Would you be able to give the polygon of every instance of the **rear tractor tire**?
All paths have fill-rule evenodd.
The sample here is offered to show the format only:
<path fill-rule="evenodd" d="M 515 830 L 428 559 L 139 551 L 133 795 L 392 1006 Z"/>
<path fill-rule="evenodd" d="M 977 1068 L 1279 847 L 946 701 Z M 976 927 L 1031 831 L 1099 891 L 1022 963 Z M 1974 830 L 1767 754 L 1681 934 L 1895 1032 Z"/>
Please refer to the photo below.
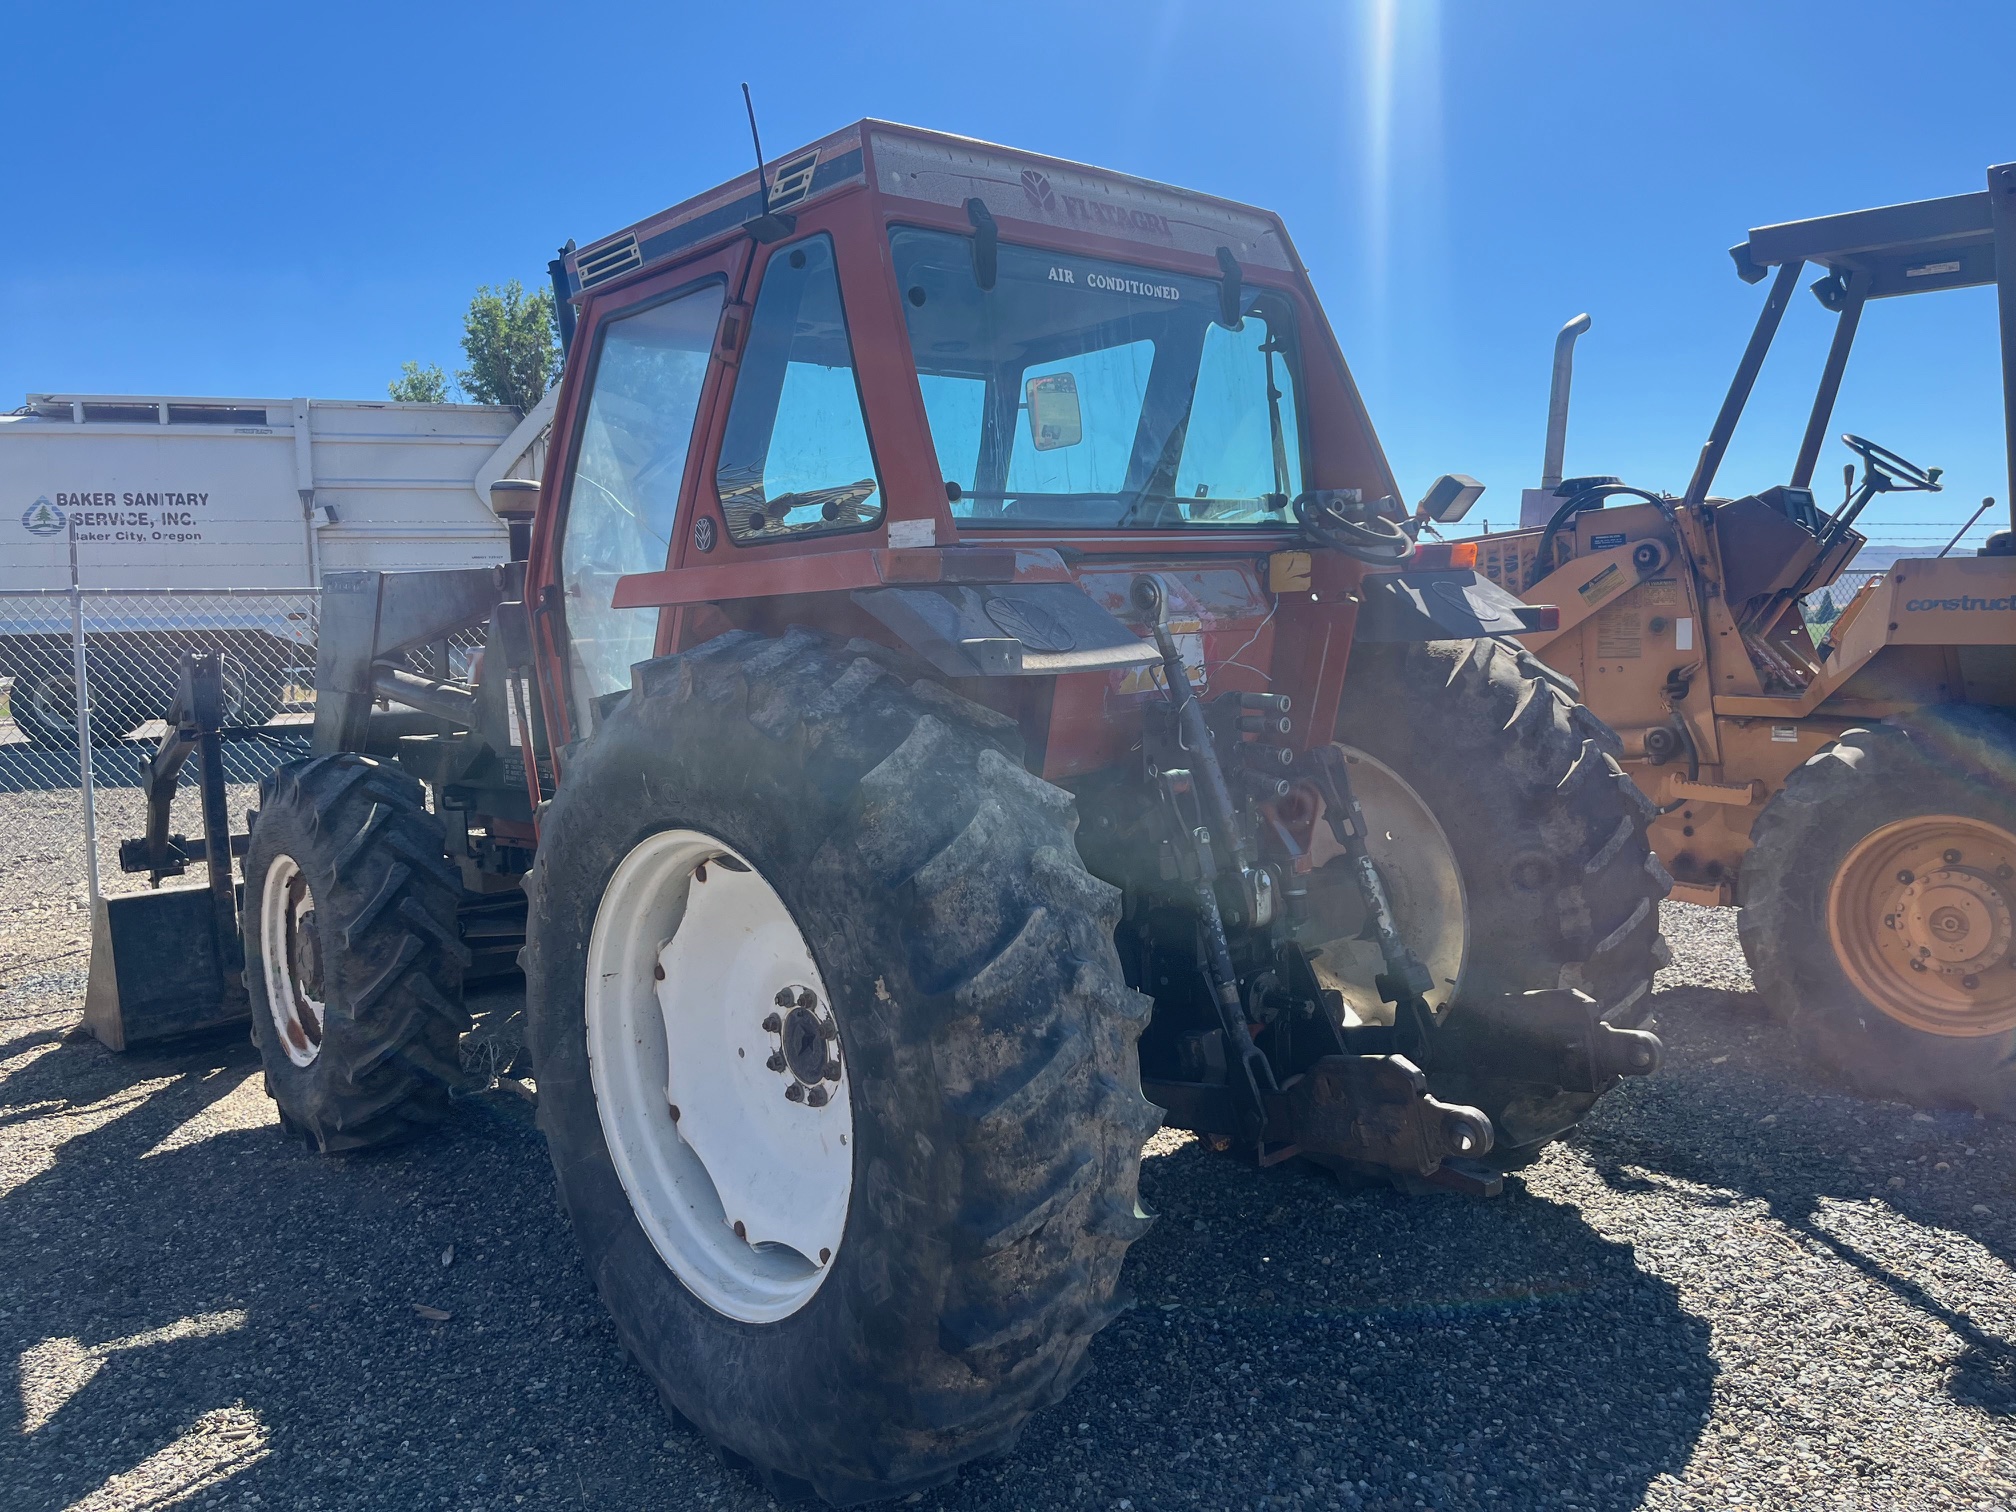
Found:
<path fill-rule="evenodd" d="M 1079 862 L 1071 796 L 1029 774 L 1001 743 L 1000 719 L 926 682 L 908 688 L 879 652 L 796 630 L 774 640 L 739 631 L 635 669 L 633 689 L 577 755 L 542 826 L 527 937 L 528 1023 L 542 1126 L 586 1263 L 628 1349 L 672 1407 L 784 1499 L 814 1494 L 844 1506 L 942 1483 L 965 1461 L 1012 1446 L 1028 1414 L 1061 1398 L 1087 1370 L 1089 1340 L 1118 1310 L 1122 1257 L 1149 1222 L 1136 1203 L 1141 1145 L 1161 1116 L 1140 1094 L 1135 1047 L 1150 1001 L 1125 987 L 1113 938 L 1120 896 Z"/>
<path fill-rule="evenodd" d="M 1653 973 L 1666 961 L 1657 908 L 1671 882 L 1645 840 L 1652 807 L 1617 764 L 1615 733 L 1564 691 L 1561 680 L 1516 645 L 1479 640 L 1362 645 L 1353 654 L 1337 727 L 1399 927 L 1437 980 L 1427 999 L 1445 1023 L 1502 994 L 1566 987 L 1589 993 L 1612 1025 L 1637 1028 L 1647 1021 Z M 1428 1076 L 1435 1096 L 1483 1109 L 1498 1135 L 1488 1162 L 1509 1170 L 1528 1163 L 1587 1112 L 1596 1096 L 1504 1078 L 1485 1065 L 1437 1065 Z M 1364 1020 L 1391 1019 L 1372 982 L 1381 968 L 1376 947 L 1362 940 L 1311 941 L 1324 946 L 1316 970 Z M 1345 861 L 1320 866 L 1310 888 L 1313 904 L 1326 888 L 1351 889 Z"/>
<path fill-rule="evenodd" d="M 260 809 L 245 858 L 244 941 L 252 1033 L 284 1128 L 324 1153 L 348 1152 L 399 1141 L 445 1115 L 450 1089 L 459 1083 L 459 1040 L 470 1024 L 462 1002 L 462 972 L 470 957 L 456 930 L 459 879 L 445 858 L 441 825 L 427 810 L 422 784 L 398 768 L 357 753 L 344 753 L 283 763 L 262 783 Z"/>
<path fill-rule="evenodd" d="M 1739 935 L 1757 987 L 1807 1055 L 1867 1094 L 1934 1106 L 1970 1106 L 2006 1116 L 2016 1115 L 2016 727 L 2016 721 L 1974 707 L 1946 705 L 1896 723 L 1846 731 L 1796 770 L 1759 816 L 1740 875 Z"/>

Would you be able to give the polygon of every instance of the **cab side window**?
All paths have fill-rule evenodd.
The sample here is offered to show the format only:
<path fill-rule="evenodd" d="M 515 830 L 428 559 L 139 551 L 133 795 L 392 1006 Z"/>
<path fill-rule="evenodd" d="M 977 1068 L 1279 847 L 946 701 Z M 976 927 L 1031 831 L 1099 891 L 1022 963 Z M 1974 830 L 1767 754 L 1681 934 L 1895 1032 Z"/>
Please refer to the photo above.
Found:
<path fill-rule="evenodd" d="M 728 534 L 736 544 L 749 545 L 806 534 L 868 528 L 880 523 L 883 506 L 846 327 L 830 238 L 822 234 L 773 251 L 765 268 L 723 438 L 716 481 Z"/>
<path fill-rule="evenodd" d="M 653 655 L 658 610 L 612 608 L 614 586 L 622 575 L 664 569 L 705 374 L 723 301 L 723 287 L 718 281 L 604 324 L 579 450 L 569 490 L 560 566 L 577 698 L 586 701 L 630 686 L 630 666 Z"/>

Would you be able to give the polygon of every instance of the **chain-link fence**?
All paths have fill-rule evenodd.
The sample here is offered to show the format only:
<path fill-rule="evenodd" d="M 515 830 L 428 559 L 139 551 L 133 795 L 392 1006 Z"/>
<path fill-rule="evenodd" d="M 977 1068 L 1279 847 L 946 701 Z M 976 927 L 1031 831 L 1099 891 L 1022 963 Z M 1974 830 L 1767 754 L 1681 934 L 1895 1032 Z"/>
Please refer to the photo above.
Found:
<path fill-rule="evenodd" d="M 1823 616 L 1830 620 L 1848 605 L 1864 586 L 1882 577 L 1883 570 L 1846 570 L 1831 584 L 1806 596 L 1804 603 L 1808 620 L 1815 620 Z"/>
<path fill-rule="evenodd" d="M 119 872 L 118 842 L 145 832 L 144 772 L 165 730 L 186 652 L 216 652 L 223 671 L 226 722 L 240 731 L 222 746 L 229 808 L 235 829 L 256 801 L 257 782 L 278 763 L 305 752 L 313 710 L 318 594 L 305 589 L 208 591 L 83 589 L 0 593 L 0 865 L 28 867 L 48 881 L 42 892 L 54 908 L 147 885 L 146 878 Z M 171 812 L 171 832 L 202 833 L 194 767 L 187 769 Z"/>

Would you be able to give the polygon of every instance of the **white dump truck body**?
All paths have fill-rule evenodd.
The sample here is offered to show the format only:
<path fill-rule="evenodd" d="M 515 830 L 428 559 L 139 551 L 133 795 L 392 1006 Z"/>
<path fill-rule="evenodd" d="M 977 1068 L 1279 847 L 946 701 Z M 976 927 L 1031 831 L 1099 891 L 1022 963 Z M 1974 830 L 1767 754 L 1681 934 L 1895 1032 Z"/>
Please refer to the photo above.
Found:
<path fill-rule="evenodd" d="M 366 568 L 425 569 L 490 565 L 507 560 L 508 530 L 489 507 L 489 485 L 502 476 L 537 477 L 546 415 L 493 406 L 354 401 L 35 394 L 16 414 L 0 415 L 0 591 L 69 588 L 73 530 L 81 585 L 92 589 L 260 589 L 313 586 L 323 571 Z"/>
<path fill-rule="evenodd" d="M 510 407 L 358 401 L 33 394 L 18 412 L 0 416 L 0 677 L 9 678 L 13 720 L 35 741 L 62 745 L 75 707 L 71 636 L 81 626 L 90 647 L 93 734 L 110 738 L 162 714 L 171 701 L 183 652 L 213 649 L 228 657 L 234 717 L 259 724 L 314 661 L 315 587 L 327 571 L 449 569 L 498 565 L 510 557 L 510 529 L 489 506 L 491 484 L 505 477 L 538 478 L 552 398 L 524 417 Z M 86 593 L 73 605 L 72 582 Z"/>

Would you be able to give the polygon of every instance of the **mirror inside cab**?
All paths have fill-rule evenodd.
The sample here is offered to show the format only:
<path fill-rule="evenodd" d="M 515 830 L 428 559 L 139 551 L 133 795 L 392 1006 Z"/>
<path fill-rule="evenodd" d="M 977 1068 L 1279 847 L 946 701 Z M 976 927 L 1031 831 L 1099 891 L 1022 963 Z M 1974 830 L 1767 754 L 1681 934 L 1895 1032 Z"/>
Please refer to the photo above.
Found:
<path fill-rule="evenodd" d="M 1416 514 L 1418 518 L 1440 524 L 1453 523 L 1462 519 L 1485 490 L 1485 486 L 1473 478 L 1458 474 L 1444 474 L 1436 479 L 1417 505 Z"/>
<path fill-rule="evenodd" d="M 1067 371 L 1030 379 L 1026 386 L 1027 409 L 1032 443 L 1036 450 L 1045 451 L 1079 445 L 1082 440 L 1082 418 L 1075 376 Z"/>

